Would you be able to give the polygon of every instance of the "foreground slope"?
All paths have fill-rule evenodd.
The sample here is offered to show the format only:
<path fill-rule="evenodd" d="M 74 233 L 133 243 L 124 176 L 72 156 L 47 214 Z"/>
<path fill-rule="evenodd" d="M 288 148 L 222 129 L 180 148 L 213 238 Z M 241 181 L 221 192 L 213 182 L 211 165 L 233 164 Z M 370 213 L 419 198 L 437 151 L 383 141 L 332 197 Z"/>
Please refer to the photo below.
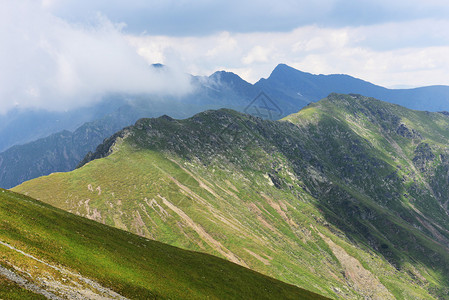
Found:
<path fill-rule="evenodd" d="M 281 282 L 212 256 L 183 250 L 157 242 L 148 240 L 65 212 L 25 196 L 0 189 L 0 297 L 7 299 L 38 299 L 48 297 L 53 299 L 57 296 L 81 299 L 86 298 L 90 299 L 100 296 L 115 299 L 181 298 L 188 299 L 212 298 L 227 299 L 258 298 L 275 299 L 287 298 L 294 299 L 321 299 L 322 297 Z M 23 289 L 24 284 L 29 290 Z"/>
<path fill-rule="evenodd" d="M 279 122 L 266 121 L 229 110 L 207 111 L 186 120 L 175 120 L 168 117 L 141 120 L 107 140 L 85 159 L 85 165 L 73 172 L 54 174 L 27 182 L 14 189 L 71 212 L 157 240 L 185 248 L 210 253 L 327 296 L 350 298 L 366 297 L 388 299 L 397 298 L 448 299 L 449 273 L 449 229 L 447 188 L 449 164 L 449 118 L 444 114 L 420 112 L 361 96 L 332 94 L 327 98 Z"/>

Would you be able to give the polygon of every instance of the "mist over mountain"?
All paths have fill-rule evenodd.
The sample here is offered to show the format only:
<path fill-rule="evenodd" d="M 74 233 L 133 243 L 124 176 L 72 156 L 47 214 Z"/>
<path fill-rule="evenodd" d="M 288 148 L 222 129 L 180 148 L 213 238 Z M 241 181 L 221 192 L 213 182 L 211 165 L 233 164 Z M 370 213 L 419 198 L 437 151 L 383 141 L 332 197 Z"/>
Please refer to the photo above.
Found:
<path fill-rule="evenodd" d="M 191 111 L 187 110 L 182 114 L 186 117 L 205 109 L 225 107 L 243 111 L 250 102 L 261 92 L 265 93 L 281 108 L 283 116 L 296 112 L 309 103 L 318 101 L 333 92 L 342 93 L 355 93 L 377 98 L 389 102 L 399 104 L 412 109 L 435 111 L 449 110 L 449 86 L 433 86 L 409 89 L 389 89 L 346 75 L 315 75 L 297 70 L 284 64 L 279 64 L 267 79 L 260 79 L 256 84 L 250 84 L 232 72 L 218 71 L 210 76 L 190 76 L 191 91 L 178 96 L 161 95 L 153 94 L 111 93 L 103 98 L 99 103 L 75 109 L 71 109 L 61 112 L 53 112 L 45 110 L 25 110 L 17 109 L 0 116 L 0 151 L 17 144 L 22 144 L 62 130 L 68 130 L 72 131 L 86 122 L 97 120 L 115 111 L 122 106 L 137 101 L 140 105 L 144 102 L 148 102 L 148 107 L 155 106 L 159 107 L 163 114 L 170 114 L 174 117 L 182 117 L 180 110 L 184 110 L 190 106 L 197 106 Z M 162 69 L 167 68 L 160 64 L 153 64 L 153 68 Z M 181 105 L 180 109 L 172 109 L 176 105 Z M 157 116 L 155 113 L 148 116 Z"/>
<path fill-rule="evenodd" d="M 95 106 L 64 113 L 36 112 L 25 112 L 8 115 L 4 118 L 10 118 L 9 123 L 4 120 L 4 125 L 0 132 L 5 138 L 1 140 L 0 145 L 6 146 L 14 142 L 45 136 L 38 140 L 14 146 L 0 153 L 0 186 L 4 188 L 10 188 L 24 181 L 54 172 L 71 171 L 89 151 L 94 151 L 98 144 L 115 132 L 143 117 L 157 117 L 165 114 L 178 118 L 186 118 L 207 109 L 217 109 L 223 107 L 227 107 L 243 111 L 252 98 L 257 95 L 254 88 L 235 74 L 224 72 L 218 72 L 209 77 L 191 77 L 192 83 L 195 87 L 194 92 L 181 98 L 152 95 L 118 95 L 110 96 Z M 69 130 L 65 130 L 46 136 L 50 132 L 58 131 L 66 126 Z M 83 120 L 89 120 L 80 126 Z"/>

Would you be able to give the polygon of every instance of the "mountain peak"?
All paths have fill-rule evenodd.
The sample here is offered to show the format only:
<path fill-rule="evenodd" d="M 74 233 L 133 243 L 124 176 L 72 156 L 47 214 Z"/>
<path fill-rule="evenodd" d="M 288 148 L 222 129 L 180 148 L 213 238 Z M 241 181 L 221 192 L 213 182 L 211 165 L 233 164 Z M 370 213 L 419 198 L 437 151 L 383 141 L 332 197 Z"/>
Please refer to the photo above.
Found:
<path fill-rule="evenodd" d="M 281 63 L 276 66 L 270 75 L 270 78 L 280 76 L 278 75 L 299 74 L 305 74 L 312 75 L 312 74 L 305 72 L 299 70 L 287 65 L 288 64 Z"/>
<path fill-rule="evenodd" d="M 279 64 L 275 67 L 274 71 L 278 70 L 279 71 L 283 71 L 287 70 L 296 71 L 302 72 L 286 64 L 282 63 L 281 63 Z"/>
<path fill-rule="evenodd" d="M 240 76 L 232 72 L 221 70 L 222 71 L 217 71 L 213 73 L 210 77 L 212 79 L 223 81 L 244 81 Z"/>
<path fill-rule="evenodd" d="M 160 63 L 155 63 L 151 65 L 152 67 L 157 69 L 159 68 L 163 68 L 166 66 Z"/>

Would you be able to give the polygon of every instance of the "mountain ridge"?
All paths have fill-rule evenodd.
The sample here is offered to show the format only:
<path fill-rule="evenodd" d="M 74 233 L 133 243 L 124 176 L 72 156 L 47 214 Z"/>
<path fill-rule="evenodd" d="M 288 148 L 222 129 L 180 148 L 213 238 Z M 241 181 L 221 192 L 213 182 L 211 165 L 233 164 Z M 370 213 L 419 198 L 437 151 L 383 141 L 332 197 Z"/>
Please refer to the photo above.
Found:
<path fill-rule="evenodd" d="M 363 94 L 415 109 L 436 111 L 449 110 L 449 86 L 435 86 L 401 90 L 387 89 L 347 75 L 338 74 L 330 75 L 316 75 L 297 70 L 284 64 L 279 64 L 267 79 L 262 79 L 253 85 L 247 82 L 233 72 L 218 71 L 209 76 L 191 76 L 194 92 L 179 99 L 167 97 L 121 95 L 111 96 L 112 106 L 108 108 L 107 101 L 95 109 L 96 113 L 113 111 L 99 120 L 82 125 L 78 131 L 93 124 L 103 123 L 98 126 L 94 125 L 89 129 L 94 131 L 101 127 L 112 129 L 99 134 L 91 139 L 87 139 L 82 142 L 90 144 L 82 149 L 75 145 L 71 145 L 63 139 L 49 143 L 45 138 L 40 140 L 37 144 L 46 144 L 47 148 L 37 152 L 32 150 L 34 144 L 27 144 L 0 152 L 0 160 L 4 161 L 0 169 L 0 187 L 10 188 L 26 180 L 56 172 L 67 171 L 75 168 L 80 161 L 89 151 L 93 151 L 102 141 L 114 132 L 135 122 L 140 117 L 154 117 L 165 113 L 177 118 L 186 118 L 206 109 L 217 109 L 225 107 L 248 113 L 254 113 L 262 117 L 260 110 L 261 105 L 253 102 L 262 92 L 266 102 L 276 107 L 276 114 L 264 114 L 269 118 L 279 118 L 296 112 L 303 107 L 319 100 L 334 92 Z M 33 153 L 33 161 L 26 164 L 20 162 L 27 160 L 22 153 Z M 65 151 L 72 153 L 69 159 L 63 155 L 54 155 Z M 17 162 L 13 167 L 8 162 L 13 160 Z M 118 116 L 120 123 L 113 119 Z M 109 119 L 110 124 L 104 121 Z M 53 158 L 49 161 L 48 155 Z"/>
<path fill-rule="evenodd" d="M 280 121 L 265 120 L 226 109 L 204 112 L 184 120 L 162 118 L 142 119 L 118 133 L 87 159 L 88 163 L 73 172 L 56 174 L 26 182 L 13 190 L 33 196 L 66 210 L 148 237 L 181 247 L 209 253 L 232 260 L 236 258 L 256 270 L 329 297 L 434 298 L 447 299 L 449 220 L 446 205 L 446 190 L 449 150 L 449 118 L 443 114 L 415 111 L 396 105 L 357 95 L 332 94 L 328 97 Z M 90 161 L 95 156 L 103 158 Z"/>
<path fill-rule="evenodd" d="M 315 102 L 327 96 L 331 93 L 339 93 L 346 94 L 353 93 L 376 98 L 388 102 L 401 105 L 411 109 L 434 111 L 445 110 L 449 105 L 449 87 L 444 85 L 437 85 L 403 89 L 389 89 L 346 74 L 333 74 L 325 75 L 321 74 L 317 75 L 301 71 L 293 68 L 285 64 L 279 64 L 273 71 L 268 78 L 259 80 L 255 85 L 260 88 L 268 91 L 275 90 L 274 95 L 279 98 L 288 98 L 292 101 L 297 100 L 302 100 L 308 102 Z M 297 95 L 298 91 L 301 95 Z M 284 84 L 288 82 L 291 84 Z"/>
<path fill-rule="evenodd" d="M 26 118 L 32 120 L 39 120 L 41 124 L 43 119 L 47 119 L 55 123 L 59 122 L 68 124 L 57 127 L 55 124 L 46 124 L 47 128 L 36 127 L 36 124 L 27 124 L 27 130 L 31 129 L 40 130 L 40 133 L 31 133 L 25 136 L 21 136 L 17 134 L 12 135 L 0 145 L 0 151 L 17 144 L 22 144 L 59 131 L 57 128 L 61 130 L 74 130 L 83 123 L 93 121 L 113 112 L 128 101 L 140 95 L 117 94 L 119 95 L 106 95 L 102 101 L 91 107 L 84 107 L 72 112 L 73 116 L 69 112 L 54 113 L 48 112 L 47 115 L 44 111 L 22 110 L 15 109 L 15 111 L 0 117 L 0 131 L 4 137 L 10 131 L 14 131 L 14 128 L 20 128 L 24 131 L 23 125 L 19 123 L 20 119 Z M 354 77 L 344 74 L 317 75 L 310 73 L 297 70 L 285 64 L 281 63 L 275 67 L 270 75 L 267 79 L 262 78 L 253 85 L 245 81 L 238 75 L 234 73 L 225 71 L 217 71 L 209 76 L 191 76 L 194 84 L 201 82 L 217 79 L 218 75 L 223 75 L 235 83 L 240 86 L 245 86 L 247 90 L 242 94 L 248 94 L 251 99 L 245 99 L 249 101 L 260 93 L 260 88 L 264 86 L 263 82 L 274 80 L 276 76 L 286 77 L 284 73 L 296 75 L 301 74 L 303 78 L 307 79 L 309 84 L 316 87 L 317 83 L 316 80 L 326 78 L 345 78 L 349 80 L 349 86 L 363 84 L 367 86 L 392 91 L 399 95 L 393 95 L 393 100 L 404 106 L 411 108 L 418 108 L 424 111 L 423 107 L 418 107 L 419 103 L 415 99 L 413 105 L 416 107 L 408 106 L 405 97 L 410 97 L 410 91 L 413 97 L 413 92 L 424 89 L 426 93 L 430 93 L 430 99 L 438 97 L 440 98 L 444 97 L 445 104 L 438 106 L 434 105 L 426 109 L 431 111 L 442 110 L 449 110 L 447 99 L 447 86 L 443 85 L 428 86 L 415 88 L 399 89 L 388 89 Z M 390 101 L 389 97 L 381 97 L 385 94 L 374 93 L 371 91 L 353 90 L 349 89 L 333 90 L 326 90 L 326 92 L 304 99 L 290 96 L 291 99 L 283 99 L 280 97 L 275 100 L 280 102 L 288 100 L 285 104 L 287 107 L 285 115 L 295 112 L 308 103 L 317 101 L 325 97 L 332 92 L 349 93 L 356 93 L 378 98 L 385 101 Z M 153 67 L 161 69 L 166 67 L 156 63 Z M 185 95 L 185 101 L 192 101 L 190 95 Z M 435 96 L 432 95 L 434 89 L 438 89 Z M 290 107 L 293 100 L 299 101 Z M 155 96 L 147 95 L 150 98 L 161 98 Z M 255 88 L 255 92 L 247 92 Z M 173 101 L 168 96 L 166 100 Z M 269 89 L 264 92 L 270 94 Z M 207 96 L 203 96 L 204 100 L 207 100 Z M 220 104 L 226 104 L 225 101 Z"/>

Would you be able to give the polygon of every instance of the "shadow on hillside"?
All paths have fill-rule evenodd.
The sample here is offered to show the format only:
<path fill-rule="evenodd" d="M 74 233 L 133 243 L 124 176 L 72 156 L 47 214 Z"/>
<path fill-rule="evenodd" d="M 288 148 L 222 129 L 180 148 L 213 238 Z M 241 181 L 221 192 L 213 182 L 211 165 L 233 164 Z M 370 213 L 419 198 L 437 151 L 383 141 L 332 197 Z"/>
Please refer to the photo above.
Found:
<path fill-rule="evenodd" d="M 357 246 L 370 249 L 381 255 L 398 270 L 403 270 L 407 262 L 412 265 L 421 264 L 438 273 L 441 278 L 437 278 L 441 284 L 449 286 L 449 256 L 445 247 L 432 240 L 430 232 L 426 234 L 412 226 L 418 223 L 415 212 L 405 207 L 402 203 L 401 196 L 408 193 L 396 169 L 381 159 L 382 155 L 343 124 L 338 124 L 324 121 L 319 127 L 300 128 L 288 123 L 277 125 L 284 128 L 264 134 L 291 163 L 297 176 L 305 185 L 305 190 L 318 200 L 318 206 L 326 221 L 342 231 Z M 447 292 L 436 287 L 434 291 L 436 295 L 446 297 Z M 287 139 L 284 132 L 291 132 Z"/>

